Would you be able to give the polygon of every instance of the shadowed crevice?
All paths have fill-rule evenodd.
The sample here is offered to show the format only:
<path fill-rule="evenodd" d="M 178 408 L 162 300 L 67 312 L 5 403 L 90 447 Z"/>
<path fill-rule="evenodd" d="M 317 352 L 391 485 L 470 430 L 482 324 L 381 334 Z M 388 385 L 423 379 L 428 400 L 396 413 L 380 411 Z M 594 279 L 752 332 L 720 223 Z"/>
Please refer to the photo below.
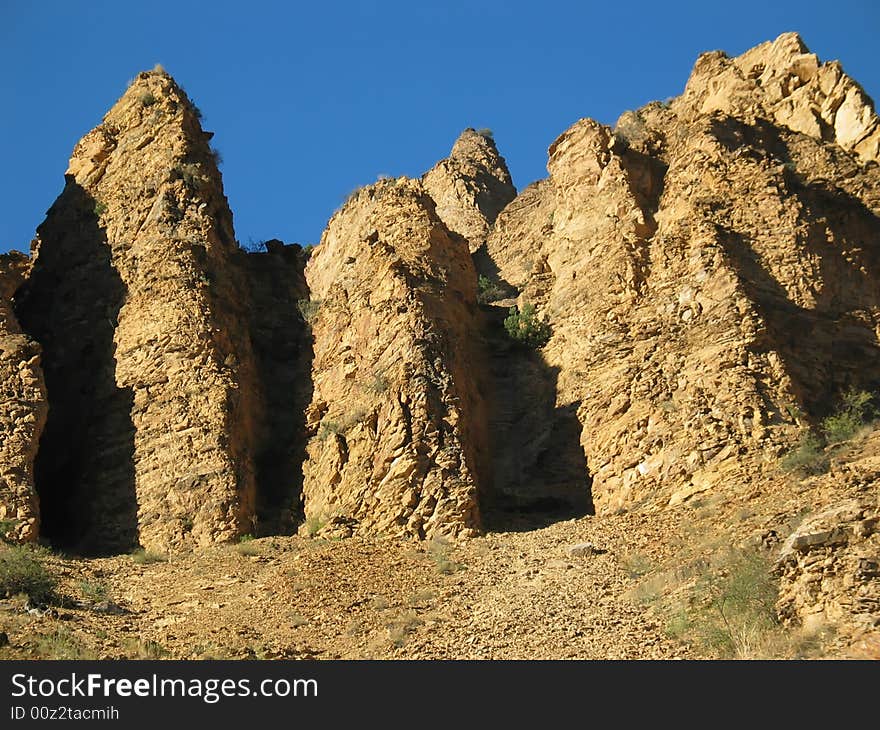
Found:
<path fill-rule="evenodd" d="M 594 513 L 589 472 L 580 438 L 582 428 L 577 415 L 578 403 L 557 405 L 558 368 L 549 367 L 539 352 L 527 349 L 513 342 L 504 329 L 503 322 L 508 313 L 506 306 L 482 306 L 485 319 L 484 329 L 489 359 L 489 422 L 492 486 L 482 507 L 486 529 L 497 531 L 536 529 L 559 521 Z"/>
<path fill-rule="evenodd" d="M 298 306 L 298 301 L 309 299 L 308 289 L 303 273 L 304 259 L 299 245 L 284 245 L 278 240 L 266 242 L 266 251 L 243 254 L 245 266 L 251 286 L 251 308 L 249 314 L 249 330 L 261 389 L 262 405 L 255 461 L 257 482 L 257 521 L 255 531 L 258 536 L 293 533 L 302 519 L 301 497 L 303 484 L 302 466 L 306 455 L 305 410 L 311 400 L 313 388 L 311 371 L 313 356 L 312 337 Z"/>
<path fill-rule="evenodd" d="M 56 547 L 82 554 L 106 554 L 129 550 L 138 543 L 134 466 L 134 428 L 131 418 L 133 394 L 130 388 L 117 388 L 114 334 L 127 289 L 111 261 L 111 252 L 97 215 L 100 204 L 69 176 L 66 187 L 37 231 L 39 244 L 33 271 L 16 296 L 16 313 L 24 330 L 40 343 L 50 411 L 35 463 L 35 481 L 40 500 L 42 520 L 41 537 Z"/>

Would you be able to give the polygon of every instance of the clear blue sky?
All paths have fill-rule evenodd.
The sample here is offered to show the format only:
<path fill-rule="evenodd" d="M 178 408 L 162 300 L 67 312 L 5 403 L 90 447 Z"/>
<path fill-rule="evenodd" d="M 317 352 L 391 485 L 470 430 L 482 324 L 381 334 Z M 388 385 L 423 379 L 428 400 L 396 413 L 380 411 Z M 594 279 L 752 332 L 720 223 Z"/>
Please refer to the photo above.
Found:
<path fill-rule="evenodd" d="M 0 0 L 0 250 L 25 249 L 61 187 L 69 155 L 76 141 L 98 123 L 137 72 L 162 63 L 198 104 L 223 158 L 224 183 L 241 243 L 274 237 L 304 243 L 317 241 L 327 220 L 351 190 L 384 174 L 418 176 L 446 154 L 463 127 L 490 127 L 519 189 L 545 175 L 546 149 L 556 136 L 585 115 L 611 125 L 623 111 L 680 93 L 699 52 L 718 48 L 735 55 L 784 31 L 797 30 L 822 60 L 837 58 L 873 97 L 880 92 L 880 11 L 875 0 L 703 2 L 696 3 L 519 1 L 267 2 L 248 0 L 113 2 Z"/>

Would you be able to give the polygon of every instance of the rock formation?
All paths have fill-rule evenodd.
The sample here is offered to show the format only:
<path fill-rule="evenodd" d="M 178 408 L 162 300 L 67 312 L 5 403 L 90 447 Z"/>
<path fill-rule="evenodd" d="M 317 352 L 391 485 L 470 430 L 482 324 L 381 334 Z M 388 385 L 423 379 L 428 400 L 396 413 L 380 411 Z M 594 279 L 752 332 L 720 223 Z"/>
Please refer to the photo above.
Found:
<path fill-rule="evenodd" d="M 499 153 L 489 130 L 480 132 L 469 128 L 464 131 L 456 141 L 449 157 L 438 163 L 421 178 L 426 190 L 435 202 L 437 214 L 450 230 L 462 235 L 468 240 L 471 252 L 477 250 L 485 241 L 486 237 L 498 214 L 517 194 L 505 162 Z"/>
<path fill-rule="evenodd" d="M 312 435 L 304 468 L 304 503 L 307 532 L 349 533 L 353 530 L 422 537 L 472 534 L 480 527 L 479 494 L 487 460 L 485 410 L 478 387 L 481 362 L 477 348 L 476 277 L 465 238 L 450 232 L 436 214 L 434 204 L 419 182 L 402 178 L 363 188 L 333 218 L 306 270 L 312 300 L 303 307 L 312 327 L 314 342 L 314 394 L 306 416 Z"/>
<path fill-rule="evenodd" d="M 33 271 L 18 298 L 17 311 L 24 328 L 41 343 L 51 411 L 35 465 L 46 534 L 55 541 L 89 553 L 123 549 L 137 545 L 162 548 L 227 539 L 251 530 L 255 507 L 254 440 L 260 406 L 246 321 L 246 280 L 231 260 L 238 251 L 216 161 L 196 110 L 180 87 L 162 70 L 140 74 L 102 122 L 76 146 L 66 177 L 67 185 L 41 225 L 33 247 Z"/>
<path fill-rule="evenodd" d="M 695 89 L 706 60 L 700 61 L 685 95 L 668 106 L 657 103 L 623 116 L 614 131 L 590 120 L 580 120 L 549 147 L 548 179 L 528 188 L 500 214 L 487 243 L 487 253 L 499 276 L 550 317 L 555 334 L 543 351 L 548 365 L 559 370 L 557 405 L 576 409 L 596 506 L 603 512 L 645 503 L 676 504 L 700 492 L 757 478 L 803 425 L 828 412 L 839 393 L 847 386 L 869 387 L 879 382 L 876 333 L 880 322 L 876 293 L 879 169 L 813 136 L 779 126 L 746 103 L 755 93 L 726 91 L 727 113 L 708 106 Z M 803 50 L 787 36 L 752 56 L 750 63 L 781 68 L 781 49 L 789 48 L 792 65 Z"/>
<path fill-rule="evenodd" d="M 0 256 L 0 520 L 3 524 L 3 535 L 8 539 L 31 541 L 37 539 L 39 532 L 39 504 L 33 476 L 33 465 L 47 412 L 47 401 L 40 361 L 40 347 L 30 338 L 23 334 L 12 309 L 11 297 L 21 284 L 29 264 L 25 256 L 14 252 Z"/>
<path fill-rule="evenodd" d="M 860 86 L 844 73 L 839 61 L 820 63 L 796 33 L 785 33 L 772 42 L 766 42 L 733 59 L 718 51 L 703 54 L 697 61 L 683 95 L 675 105 L 675 110 L 687 119 L 717 111 L 751 123 L 758 118 L 772 121 L 781 126 L 817 139 L 835 143 L 847 150 L 855 152 L 863 161 L 880 160 L 880 124 L 871 101 Z"/>

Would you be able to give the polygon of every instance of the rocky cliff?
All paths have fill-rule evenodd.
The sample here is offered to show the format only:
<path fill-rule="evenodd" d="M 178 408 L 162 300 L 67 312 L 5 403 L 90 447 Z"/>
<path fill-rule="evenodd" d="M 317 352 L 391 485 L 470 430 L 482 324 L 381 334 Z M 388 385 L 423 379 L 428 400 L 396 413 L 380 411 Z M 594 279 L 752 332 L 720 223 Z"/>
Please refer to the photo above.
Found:
<path fill-rule="evenodd" d="M 311 436 L 304 471 L 305 530 L 348 534 L 355 530 L 421 537 L 474 534 L 481 526 L 479 498 L 487 460 L 485 408 L 479 388 L 481 364 L 476 313 L 476 275 L 465 238 L 450 231 L 437 215 L 434 202 L 419 182 L 401 178 L 359 190 L 333 218 L 306 270 L 312 300 L 303 307 L 314 337 L 313 396 L 306 415 Z"/>
<path fill-rule="evenodd" d="M 462 235 L 468 240 L 471 252 L 477 250 L 484 242 L 499 213 L 517 194 L 505 161 L 500 155 L 489 130 L 477 131 L 468 127 L 454 143 L 450 156 L 438 163 L 421 178 L 425 188 L 436 204 L 436 213 L 450 230 Z"/>
<path fill-rule="evenodd" d="M 26 256 L 14 253 L 0 256 L 0 521 L 3 525 L 2 533 L 6 538 L 24 541 L 36 540 L 40 530 L 39 501 L 34 481 L 33 466 L 47 412 L 47 399 L 40 362 L 40 348 L 32 339 L 23 333 L 13 311 L 11 298 L 22 282 L 30 265 Z"/>
<path fill-rule="evenodd" d="M 88 552 L 124 549 L 132 546 L 165 547 L 227 539 L 251 530 L 255 507 L 254 440 L 260 409 L 253 356 L 246 324 L 247 286 L 231 259 L 238 254 L 230 215 L 209 141 L 187 96 L 163 70 L 141 73 L 103 121 L 76 146 L 66 175 L 67 185 L 40 228 L 32 249 L 33 271 L 17 298 L 17 312 L 25 329 L 41 344 L 51 410 L 35 466 L 46 535 L 60 543 Z"/>
<path fill-rule="evenodd" d="M 820 62 L 793 33 L 732 59 L 717 51 L 699 58 L 681 97 L 623 114 L 613 129 L 583 118 L 549 146 L 548 176 L 517 193 L 490 132 L 467 129 L 422 180 L 387 180 L 358 192 L 332 219 L 305 272 L 303 250 L 273 240 L 261 254 L 238 249 L 214 153 L 197 111 L 181 88 L 162 70 L 141 74 L 105 118 L 74 150 L 63 191 L 38 231 L 28 272 L 6 286 L 4 325 L 17 344 L 4 361 L 29 382 L 8 380 L 30 427 L 2 440 L 18 475 L 3 505 L 30 525 L 20 536 L 35 537 L 38 491 L 44 537 L 86 551 L 122 550 L 138 544 L 174 549 L 256 533 L 289 532 L 305 519 L 305 532 L 380 532 L 421 537 L 474 534 L 493 510 L 611 511 L 682 504 L 713 490 L 747 491 L 763 483 L 790 444 L 829 413 L 844 390 L 879 386 L 877 264 L 880 127 L 869 98 L 837 63 Z M 502 323 L 512 305 L 534 305 L 551 326 L 549 342 L 531 350 L 511 341 Z M 50 413 L 37 449 L 44 411 L 36 346 L 16 329 L 15 318 L 41 349 Z"/>
<path fill-rule="evenodd" d="M 760 93 L 733 85 L 720 95 L 728 102 L 723 111 L 707 103 L 698 91 L 707 61 L 701 58 L 684 95 L 669 105 L 654 104 L 623 116 L 614 130 L 583 119 L 553 142 L 549 151 L 549 179 L 530 187 L 501 213 L 487 242 L 487 253 L 500 278 L 518 289 L 520 301 L 534 302 L 550 318 L 554 335 L 543 351 L 548 363 L 559 370 L 557 402 L 575 405 L 597 508 L 604 512 L 646 503 L 675 504 L 706 490 L 745 484 L 760 477 L 801 428 L 827 413 L 845 387 L 871 388 L 877 384 L 877 308 L 878 168 L 834 144 L 774 122 Z M 768 69 L 800 68 L 804 48 L 797 37 L 785 36 L 731 63 L 718 54 L 710 56 L 731 73 L 745 63 Z M 726 78 L 720 71 L 702 84 L 713 89 Z M 874 114 L 866 101 L 858 118 Z M 804 94 L 801 103 L 810 107 L 814 97 Z M 841 76 L 840 87 L 851 88 L 852 82 Z"/>

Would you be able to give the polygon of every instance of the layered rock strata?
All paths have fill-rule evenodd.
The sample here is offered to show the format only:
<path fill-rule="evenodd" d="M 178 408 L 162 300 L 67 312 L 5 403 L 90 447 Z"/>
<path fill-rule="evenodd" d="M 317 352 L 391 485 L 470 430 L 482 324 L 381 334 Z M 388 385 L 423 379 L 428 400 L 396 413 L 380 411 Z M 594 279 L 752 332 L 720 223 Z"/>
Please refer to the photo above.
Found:
<path fill-rule="evenodd" d="M 0 522 L 5 539 L 20 541 L 34 541 L 39 535 L 40 523 L 39 500 L 34 481 L 33 468 L 41 434 L 46 420 L 48 406 L 42 370 L 40 364 L 41 353 L 38 344 L 23 333 L 13 311 L 12 297 L 21 284 L 30 264 L 24 255 L 14 252 L 0 256 Z"/>
<path fill-rule="evenodd" d="M 454 144 L 449 157 L 439 162 L 421 178 L 426 190 L 435 202 L 437 214 L 450 230 L 462 235 L 468 240 L 471 252 L 477 250 L 484 242 L 498 214 L 517 194 L 505 161 L 498 151 L 490 132 L 486 130 L 481 132 L 468 128 L 459 137 Z"/>
<path fill-rule="evenodd" d="M 33 272 L 18 298 L 17 310 L 23 325 L 42 345 L 51 410 L 35 467 L 48 537 L 81 551 L 100 552 L 141 545 L 162 549 L 226 539 L 251 530 L 255 511 L 254 442 L 260 403 L 246 322 L 247 288 L 243 274 L 231 262 L 238 249 L 209 134 L 201 129 L 198 112 L 174 80 L 161 70 L 140 74 L 98 127 L 76 145 L 66 177 L 67 185 L 40 227 L 33 248 Z"/>
<path fill-rule="evenodd" d="M 744 112 L 740 118 L 698 104 L 692 90 L 670 105 L 654 104 L 623 116 L 614 131 L 590 120 L 580 120 L 549 147 L 548 179 L 528 188 L 500 214 L 486 244 L 488 254 L 500 277 L 551 319 L 554 335 L 542 352 L 549 366 L 558 370 L 557 406 L 573 408 L 582 427 L 580 438 L 593 482 L 593 497 L 601 512 L 647 503 L 675 505 L 711 488 L 744 484 L 760 475 L 804 426 L 826 414 L 845 387 L 872 387 L 880 382 L 877 353 L 878 309 L 876 275 L 878 268 L 878 168 L 834 144 Z M 766 48 L 768 69 L 788 42 L 786 37 Z"/>
<path fill-rule="evenodd" d="M 476 277 L 465 238 L 450 232 L 437 215 L 433 202 L 419 182 L 402 178 L 362 189 L 334 216 L 306 270 L 312 300 L 303 306 L 314 336 L 313 396 L 306 415 L 311 433 L 304 470 L 305 532 L 364 532 L 422 537 L 472 535 L 480 526 L 479 494 L 487 463 L 485 409 L 478 387 L 483 366 L 477 346 Z"/>

